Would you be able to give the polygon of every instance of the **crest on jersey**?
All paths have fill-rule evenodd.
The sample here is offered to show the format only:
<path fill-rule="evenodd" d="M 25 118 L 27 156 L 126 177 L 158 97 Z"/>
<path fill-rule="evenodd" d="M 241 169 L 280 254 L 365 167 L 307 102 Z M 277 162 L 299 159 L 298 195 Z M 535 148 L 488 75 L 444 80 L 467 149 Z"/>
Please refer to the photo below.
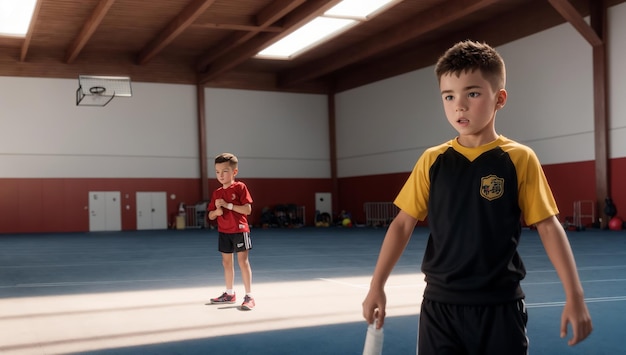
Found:
<path fill-rule="evenodd" d="M 503 195 L 504 179 L 500 178 L 495 175 L 490 175 L 481 178 L 481 184 L 480 193 L 482 197 L 490 201 L 499 198 Z"/>

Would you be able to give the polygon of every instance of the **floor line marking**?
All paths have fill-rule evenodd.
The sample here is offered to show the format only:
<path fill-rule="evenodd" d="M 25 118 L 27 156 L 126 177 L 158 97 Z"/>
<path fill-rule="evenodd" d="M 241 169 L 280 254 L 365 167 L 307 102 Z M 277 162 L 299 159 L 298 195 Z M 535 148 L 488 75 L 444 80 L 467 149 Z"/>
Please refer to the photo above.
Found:
<path fill-rule="evenodd" d="M 114 280 L 100 281 L 68 282 L 40 283 L 24 283 L 12 285 L 4 285 L 0 286 L 0 288 L 22 288 L 45 287 L 53 287 L 70 286 L 93 285 L 99 285 L 122 284 L 140 282 L 157 282 L 172 281 L 191 280 L 195 280 L 195 278 L 181 278 L 179 279 L 151 279 L 129 280 Z"/>
<path fill-rule="evenodd" d="M 626 279 L 601 279 L 597 280 L 581 280 L 582 283 L 590 283 L 609 282 L 622 282 L 626 281 Z M 522 281 L 522 285 L 534 285 L 555 284 L 561 284 L 561 282 L 559 281 L 555 281 L 535 282 L 526 282 Z"/>
<path fill-rule="evenodd" d="M 607 297 L 589 298 L 585 299 L 586 304 L 587 303 L 613 302 L 622 301 L 626 301 L 626 296 L 615 296 L 613 297 Z M 541 308 L 561 306 L 565 305 L 565 301 L 558 301 L 554 302 L 532 303 L 526 304 L 527 308 Z"/>
<path fill-rule="evenodd" d="M 341 281 L 325 278 L 316 278 L 319 280 L 337 284 L 350 287 L 364 289 L 369 289 L 369 284 L 358 284 Z M 416 288 L 423 287 L 426 283 L 409 283 L 402 285 L 387 285 L 386 288 L 389 289 L 394 288 L 392 289 L 407 288 Z"/>

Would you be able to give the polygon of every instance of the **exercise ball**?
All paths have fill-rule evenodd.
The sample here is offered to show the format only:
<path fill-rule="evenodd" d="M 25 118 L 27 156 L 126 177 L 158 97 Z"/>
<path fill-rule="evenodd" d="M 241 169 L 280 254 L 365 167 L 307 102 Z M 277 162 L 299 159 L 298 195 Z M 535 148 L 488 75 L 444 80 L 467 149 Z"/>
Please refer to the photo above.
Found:
<path fill-rule="evenodd" d="M 608 226 L 610 230 L 622 230 L 623 224 L 623 220 L 618 217 L 614 217 L 609 220 Z"/>

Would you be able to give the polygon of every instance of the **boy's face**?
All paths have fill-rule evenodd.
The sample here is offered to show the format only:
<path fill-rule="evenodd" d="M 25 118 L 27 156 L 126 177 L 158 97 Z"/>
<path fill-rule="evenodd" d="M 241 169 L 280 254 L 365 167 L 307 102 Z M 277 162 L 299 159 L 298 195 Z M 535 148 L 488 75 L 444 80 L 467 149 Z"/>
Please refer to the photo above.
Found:
<path fill-rule="evenodd" d="M 237 175 L 238 169 L 231 166 L 229 162 L 219 163 L 215 164 L 216 174 L 217 180 L 225 187 L 230 186 L 233 182 L 236 175 Z"/>
<path fill-rule="evenodd" d="M 504 106 L 507 96 L 505 89 L 496 90 L 492 87 L 489 81 L 484 78 L 478 69 L 473 72 L 462 73 L 458 77 L 452 73 L 443 75 L 440 80 L 440 89 L 445 113 L 449 122 L 459 134 L 458 141 L 463 146 L 473 147 L 488 143 L 497 138 L 494 122 L 496 111 Z"/>

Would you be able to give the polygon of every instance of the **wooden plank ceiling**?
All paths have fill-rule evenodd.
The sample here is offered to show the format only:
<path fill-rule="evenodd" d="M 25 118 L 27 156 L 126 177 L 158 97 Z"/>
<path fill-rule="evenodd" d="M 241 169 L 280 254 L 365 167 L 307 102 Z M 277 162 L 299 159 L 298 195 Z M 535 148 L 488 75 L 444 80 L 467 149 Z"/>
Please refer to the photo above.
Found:
<path fill-rule="evenodd" d="M 133 81 L 193 84 L 216 87 L 320 93 L 338 92 L 431 65 L 440 53 L 456 41 L 469 38 L 486 42 L 498 46 L 565 22 L 565 17 L 578 28 L 585 26 L 579 20 L 589 13 L 589 0 L 403 0 L 376 17 L 289 61 L 253 58 L 258 51 L 334 5 L 336 0 L 39 0 L 29 32 L 25 38 L 0 37 L 0 76 L 75 78 L 81 74 L 104 75 L 129 75 Z M 626 0 L 607 0 L 606 5 L 610 6 Z M 563 16 L 563 8 L 576 11 Z"/>

